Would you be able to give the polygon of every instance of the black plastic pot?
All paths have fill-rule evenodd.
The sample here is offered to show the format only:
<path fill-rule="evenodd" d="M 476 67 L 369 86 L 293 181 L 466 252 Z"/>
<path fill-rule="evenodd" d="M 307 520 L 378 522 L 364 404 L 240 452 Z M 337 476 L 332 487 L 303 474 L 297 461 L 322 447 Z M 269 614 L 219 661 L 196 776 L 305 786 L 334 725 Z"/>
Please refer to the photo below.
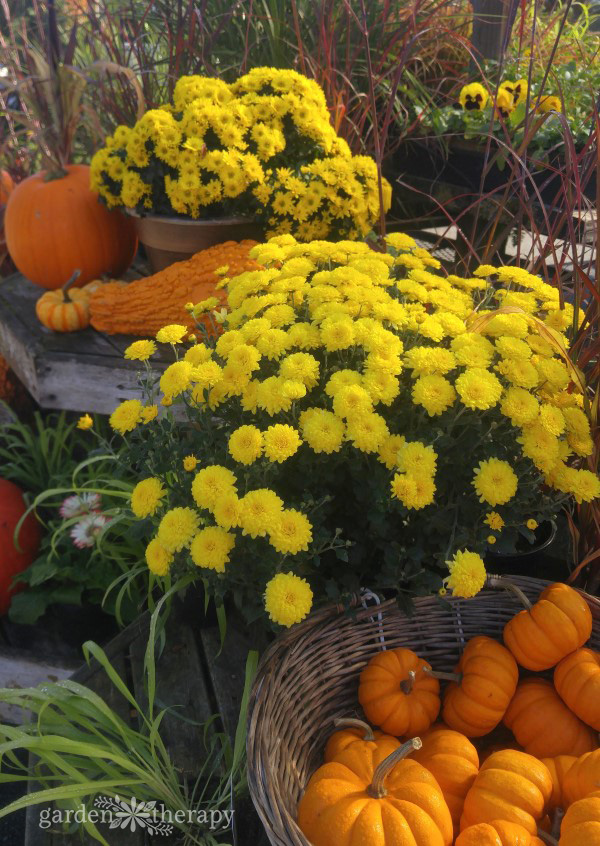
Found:
<path fill-rule="evenodd" d="M 535 577 L 550 580 L 563 581 L 569 576 L 569 569 L 566 556 L 563 549 L 564 545 L 564 538 L 560 536 L 559 529 L 555 521 L 548 521 L 541 524 L 536 531 L 536 543 L 515 553 L 501 553 L 489 547 L 485 556 L 485 561 L 488 571 L 499 575 L 512 574 Z"/>

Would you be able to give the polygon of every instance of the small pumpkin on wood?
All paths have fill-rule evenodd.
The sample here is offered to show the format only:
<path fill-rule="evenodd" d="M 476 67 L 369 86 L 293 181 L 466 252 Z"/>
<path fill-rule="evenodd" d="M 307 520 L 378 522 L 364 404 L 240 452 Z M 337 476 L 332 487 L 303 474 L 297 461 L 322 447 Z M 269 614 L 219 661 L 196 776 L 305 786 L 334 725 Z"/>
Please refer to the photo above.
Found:
<path fill-rule="evenodd" d="M 600 788 L 600 749 L 582 755 L 576 760 L 566 773 L 563 782 L 563 796 L 567 806 L 587 796 Z"/>
<path fill-rule="evenodd" d="M 560 755 L 552 758 L 541 758 L 542 762 L 547 766 L 552 778 L 553 784 L 553 792 L 548 805 L 548 810 L 553 810 L 556 808 L 566 808 L 567 806 L 563 788 L 566 775 L 578 758 L 571 755 Z"/>
<path fill-rule="evenodd" d="M 570 709 L 584 722 L 595 730 L 600 732 L 600 654 L 590 649 L 582 648 L 570 654 L 559 663 L 554 672 L 554 685 L 561 698 Z"/>
<path fill-rule="evenodd" d="M 440 709 L 439 681 L 424 671 L 432 667 L 409 648 L 397 648 L 379 652 L 369 662 L 360 675 L 358 698 L 368 720 L 386 733 L 396 736 L 412 736 L 426 732 L 437 717 Z"/>
<path fill-rule="evenodd" d="M 518 679 L 518 667 L 512 654 L 501 644 L 491 638 L 484 636 L 473 637 L 467 644 L 454 673 L 433 672 L 436 678 L 449 680 L 451 683 L 445 691 L 442 715 L 444 721 L 449 727 L 470 737 L 479 737 L 489 733 L 500 723 L 516 690 Z"/>
<path fill-rule="evenodd" d="M 35 310 L 38 318 L 42 324 L 53 331 L 62 332 L 70 332 L 86 328 L 90 324 L 89 301 L 87 293 L 78 288 L 70 290 L 80 273 L 76 271 L 68 282 L 60 289 L 48 291 L 37 300 Z"/>
<path fill-rule="evenodd" d="M 449 811 L 436 780 L 426 768 L 406 756 L 421 745 L 419 738 L 413 738 L 386 757 L 375 743 L 353 744 L 342 752 L 336 760 L 322 765 L 312 776 L 298 805 L 298 825 L 313 846 L 352 846 L 358 844 L 383 846 L 409 843 L 413 846 L 450 846 L 453 838 L 452 822 Z"/>
<path fill-rule="evenodd" d="M 364 721 L 353 718 L 342 718 L 334 720 L 334 724 L 339 730 L 330 735 L 325 746 L 324 757 L 325 762 L 333 761 L 345 749 L 356 742 L 374 742 L 383 748 L 389 746 L 388 755 L 400 745 L 397 739 L 378 730 L 374 730 Z"/>
<path fill-rule="evenodd" d="M 526 752 L 538 758 L 552 757 L 569 754 L 578 756 L 595 749 L 597 745 L 593 731 L 580 720 L 567 707 L 558 695 L 552 684 L 544 679 L 531 677 L 524 679 L 519 685 L 504 718 L 504 723 L 513 733 L 516 739 Z"/>
<path fill-rule="evenodd" d="M 520 666 L 533 671 L 541 671 L 553 667 L 565 657 L 585 644 L 591 635 L 592 627 L 592 616 L 588 604 L 578 591 L 562 583 L 555 583 L 544 589 L 536 603 L 532 605 L 522 591 L 505 579 L 492 578 L 489 585 L 506 587 L 518 596 L 527 609 L 518 613 L 505 624 L 503 636 L 505 644 L 512 653 Z"/>
<path fill-rule="evenodd" d="M 544 841 L 529 832 L 519 824 L 501 820 L 495 820 L 490 823 L 479 823 L 464 829 L 455 842 L 455 846 L 544 846 Z"/>
<path fill-rule="evenodd" d="M 519 824 L 532 835 L 537 835 L 537 822 L 542 818 L 546 806 L 552 794 L 552 779 L 547 767 L 540 761 L 528 754 L 515 750 L 504 750 L 493 753 L 483 764 L 471 788 L 467 794 L 461 819 L 461 830 L 482 822 L 490 823 L 497 819 L 501 819 Z"/>
<path fill-rule="evenodd" d="M 600 846 L 600 791 L 596 791 L 588 796 L 573 803 L 568 809 L 562 821 L 559 846 Z"/>
<path fill-rule="evenodd" d="M 412 759 L 421 764 L 432 773 L 439 785 L 449 808 L 456 832 L 458 832 L 460 819 L 466 794 L 472 785 L 479 770 L 479 757 L 475 747 L 466 736 L 441 725 L 434 725 L 422 738 L 422 747 L 413 753 Z"/>

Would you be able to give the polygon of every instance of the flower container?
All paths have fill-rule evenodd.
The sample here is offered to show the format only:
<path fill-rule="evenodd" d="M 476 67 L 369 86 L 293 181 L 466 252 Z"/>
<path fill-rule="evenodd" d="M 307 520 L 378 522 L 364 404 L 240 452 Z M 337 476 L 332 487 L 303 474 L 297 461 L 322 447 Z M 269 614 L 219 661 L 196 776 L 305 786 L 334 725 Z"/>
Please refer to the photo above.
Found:
<path fill-rule="evenodd" d="M 500 574 L 508 573 L 555 579 L 559 581 L 566 581 L 569 575 L 569 569 L 566 552 L 564 547 L 567 540 L 564 536 L 567 530 L 565 525 L 561 526 L 562 530 L 560 534 L 557 524 L 553 521 L 544 521 L 535 531 L 535 541 L 530 546 L 524 538 L 522 549 L 517 543 L 517 551 L 510 553 L 505 553 L 493 547 L 489 547 L 485 556 L 486 567 L 488 571 Z"/>
<path fill-rule="evenodd" d="M 133 209 L 127 209 L 128 214 L 133 217 L 139 241 L 143 244 L 153 272 L 157 272 L 176 262 L 187 259 L 196 253 L 209 247 L 228 241 L 239 241 L 247 239 L 260 240 L 264 234 L 261 226 L 250 219 L 240 217 L 216 219 L 190 219 L 157 215 L 140 216 Z"/>
<path fill-rule="evenodd" d="M 504 590 L 485 589 L 472 599 L 451 598 L 443 605 L 433 596 L 415 599 L 415 614 L 408 617 L 400 611 L 395 600 L 343 614 L 337 606 L 317 612 L 279 638 L 264 655 L 251 694 L 247 740 L 248 780 L 251 796 L 273 846 L 311 846 L 295 822 L 297 805 L 311 774 L 321 763 L 325 740 L 332 732 L 334 719 L 356 715 L 358 709 L 357 692 L 360 672 L 378 649 L 404 647 L 412 649 L 439 671 L 450 671 L 457 662 L 468 639 L 484 634 L 501 642 L 504 624 L 523 608 L 512 594 Z M 524 577 L 508 577 L 532 602 L 550 582 Z M 593 630 L 589 645 L 593 649 L 600 649 L 600 600 L 583 593 L 593 615 Z"/>

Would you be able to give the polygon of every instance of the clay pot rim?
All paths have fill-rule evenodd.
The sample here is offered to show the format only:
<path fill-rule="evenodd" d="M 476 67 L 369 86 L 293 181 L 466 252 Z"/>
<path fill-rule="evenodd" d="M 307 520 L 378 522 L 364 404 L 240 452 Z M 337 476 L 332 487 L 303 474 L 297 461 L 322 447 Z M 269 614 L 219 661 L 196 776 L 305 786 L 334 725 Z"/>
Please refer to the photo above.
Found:
<path fill-rule="evenodd" d="M 165 223 L 187 226 L 195 226 L 203 224 L 207 224 L 213 226 L 230 226 L 233 224 L 245 225 L 256 222 L 252 217 L 238 217 L 206 218 L 196 218 L 198 219 L 156 214 L 139 214 L 133 209 L 126 207 L 124 209 L 125 213 L 132 217 L 140 220 L 147 219 L 159 220 Z"/>

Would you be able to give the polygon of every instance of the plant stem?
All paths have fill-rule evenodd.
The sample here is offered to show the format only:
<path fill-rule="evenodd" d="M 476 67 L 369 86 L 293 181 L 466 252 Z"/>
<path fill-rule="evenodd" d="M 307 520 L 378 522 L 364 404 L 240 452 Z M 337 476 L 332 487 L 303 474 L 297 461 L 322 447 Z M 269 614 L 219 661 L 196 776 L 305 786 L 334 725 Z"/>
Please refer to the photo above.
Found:
<path fill-rule="evenodd" d="M 406 742 L 382 761 L 375 770 L 371 784 L 367 788 L 366 793 L 373 798 L 383 798 L 388 794 L 384 784 L 385 779 L 396 764 L 412 752 L 422 747 L 422 742 L 420 738 L 416 737 Z"/>
<path fill-rule="evenodd" d="M 70 302 L 71 299 L 67 292 L 70 287 L 76 282 L 82 272 L 78 269 L 74 271 L 72 276 L 62 288 L 64 302 Z"/>
<path fill-rule="evenodd" d="M 400 688 L 404 694 L 408 695 L 412 692 L 416 678 L 416 673 L 413 669 L 408 672 L 408 678 L 404 680 L 400 683 Z"/>
<path fill-rule="evenodd" d="M 432 669 L 425 667 L 424 666 L 423 671 L 427 676 L 440 680 L 443 680 L 460 684 L 463 677 L 462 673 L 455 673 L 439 671 L 435 671 Z"/>
<path fill-rule="evenodd" d="M 493 588 L 504 588 L 515 595 L 527 610 L 532 609 L 532 604 L 523 591 L 507 579 L 496 575 L 489 575 L 487 579 L 487 586 Z"/>
<path fill-rule="evenodd" d="M 334 721 L 334 726 L 341 729 L 342 728 L 351 727 L 359 729 L 363 731 L 363 741 L 372 741 L 375 739 L 372 728 L 364 721 L 354 718 L 336 718 Z"/>

